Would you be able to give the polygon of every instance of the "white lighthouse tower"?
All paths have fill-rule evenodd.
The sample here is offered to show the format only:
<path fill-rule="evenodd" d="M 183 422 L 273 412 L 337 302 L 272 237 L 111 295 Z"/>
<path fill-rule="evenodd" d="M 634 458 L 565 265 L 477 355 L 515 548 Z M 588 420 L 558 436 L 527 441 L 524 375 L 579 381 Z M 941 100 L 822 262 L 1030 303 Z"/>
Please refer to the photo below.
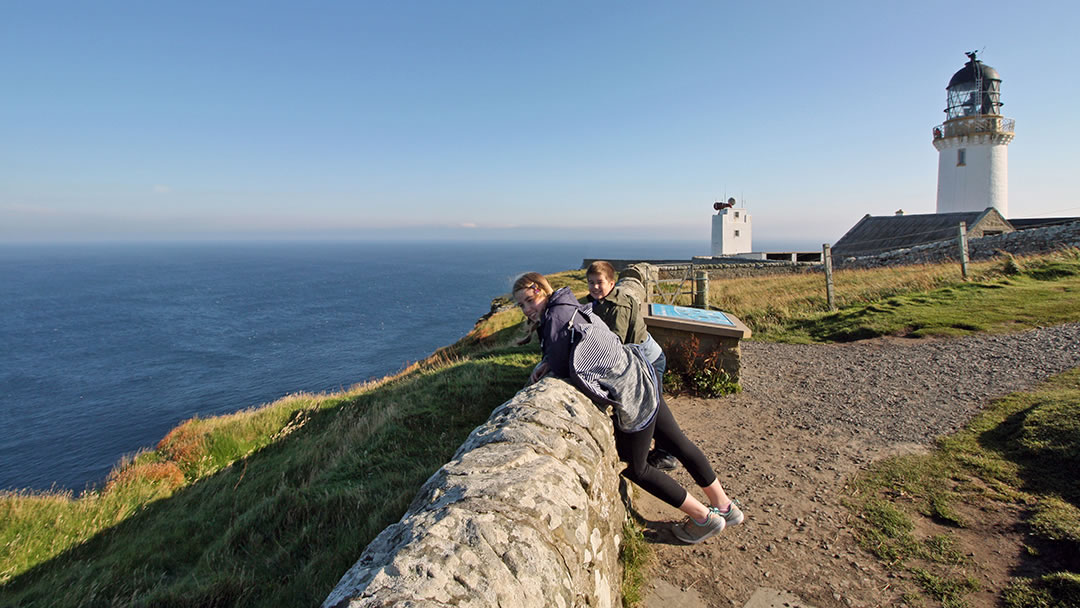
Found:
<path fill-rule="evenodd" d="M 933 145 L 939 152 L 937 202 L 936 213 L 980 211 L 992 206 L 1004 217 L 1008 217 L 1007 147 L 1013 138 L 1015 120 L 1001 116 L 1000 78 L 996 70 L 976 59 L 976 52 L 967 53 L 969 60 L 962 69 L 955 73 L 947 87 L 946 121 L 933 129 Z"/>

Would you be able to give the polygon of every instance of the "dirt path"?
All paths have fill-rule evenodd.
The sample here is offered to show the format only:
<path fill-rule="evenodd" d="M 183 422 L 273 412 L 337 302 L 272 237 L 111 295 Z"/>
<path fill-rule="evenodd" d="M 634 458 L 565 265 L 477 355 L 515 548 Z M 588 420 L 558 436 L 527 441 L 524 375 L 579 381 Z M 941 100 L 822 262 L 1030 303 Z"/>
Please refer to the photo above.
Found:
<path fill-rule="evenodd" d="M 646 608 L 744 606 L 758 591 L 757 601 L 771 589 L 793 594 L 802 602 L 788 601 L 791 606 L 891 606 L 903 604 L 894 576 L 855 544 L 842 496 L 846 481 L 860 469 L 882 456 L 928 449 L 935 437 L 957 430 L 988 400 L 1030 387 L 1049 376 L 1080 365 L 1080 323 L 1002 336 L 983 335 L 951 340 L 909 340 L 889 338 L 842 345 L 794 345 L 743 343 L 742 393 L 718 399 L 674 398 L 669 404 L 687 435 L 706 451 L 728 493 L 742 503 L 747 522 L 697 546 L 683 545 L 671 535 L 669 526 L 681 514 L 638 490 L 635 506 L 648 523 L 647 538 L 652 542 L 656 558 Z M 986 580 L 1006 579 L 1010 547 L 991 544 L 973 551 L 976 567 L 983 560 Z M 973 606 L 995 606 L 993 586 L 969 598 Z M 681 468 L 674 475 L 688 488 L 693 483 Z"/>

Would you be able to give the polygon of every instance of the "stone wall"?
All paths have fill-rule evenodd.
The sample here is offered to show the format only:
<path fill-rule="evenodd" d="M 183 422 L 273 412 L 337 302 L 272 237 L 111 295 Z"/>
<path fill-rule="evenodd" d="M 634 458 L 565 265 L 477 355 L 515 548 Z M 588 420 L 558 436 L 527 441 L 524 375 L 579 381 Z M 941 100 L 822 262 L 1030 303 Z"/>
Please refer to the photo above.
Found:
<path fill-rule="evenodd" d="M 695 263 L 693 271 L 706 271 L 710 279 L 725 279 L 793 274 L 817 271 L 822 265 L 818 262 L 783 262 L 749 261 L 745 263 L 732 264 L 728 263 Z M 683 279 L 686 275 L 686 267 L 682 268 L 660 268 L 660 278 L 665 280 L 676 279 Z"/>
<path fill-rule="evenodd" d="M 619 467 L 610 419 L 570 384 L 552 377 L 522 390 L 493 411 L 488 421 L 473 431 L 453 458 L 426 482 L 401 520 L 379 533 L 326 599 L 323 608 L 402 606 L 455 606 L 459 607 L 536 606 L 611 608 L 621 605 L 621 568 L 618 559 L 626 512 L 620 493 Z"/>
<path fill-rule="evenodd" d="M 741 359 L 740 338 L 685 330 L 678 330 L 649 324 L 648 330 L 664 351 L 667 358 L 667 369 L 680 373 L 693 372 L 708 368 L 719 369 L 725 372 L 733 382 L 739 382 L 741 375 Z"/>
<path fill-rule="evenodd" d="M 1080 221 L 1071 223 L 968 239 L 969 259 L 988 259 L 1006 252 L 1015 255 L 1025 255 L 1049 252 L 1071 247 L 1080 247 Z M 844 258 L 834 257 L 834 268 L 869 268 L 887 266 L 958 261 L 960 257 L 956 238 L 887 252 L 874 256 Z"/>

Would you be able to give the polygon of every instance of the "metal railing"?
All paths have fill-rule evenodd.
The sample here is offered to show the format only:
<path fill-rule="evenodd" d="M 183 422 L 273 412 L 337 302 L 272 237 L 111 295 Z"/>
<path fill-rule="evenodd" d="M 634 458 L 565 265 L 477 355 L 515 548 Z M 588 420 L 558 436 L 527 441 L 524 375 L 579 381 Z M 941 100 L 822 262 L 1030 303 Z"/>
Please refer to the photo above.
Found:
<path fill-rule="evenodd" d="M 932 130 L 934 139 L 979 134 L 1014 134 L 1015 123 L 1014 119 L 993 115 L 979 115 L 950 120 L 936 126 Z"/>

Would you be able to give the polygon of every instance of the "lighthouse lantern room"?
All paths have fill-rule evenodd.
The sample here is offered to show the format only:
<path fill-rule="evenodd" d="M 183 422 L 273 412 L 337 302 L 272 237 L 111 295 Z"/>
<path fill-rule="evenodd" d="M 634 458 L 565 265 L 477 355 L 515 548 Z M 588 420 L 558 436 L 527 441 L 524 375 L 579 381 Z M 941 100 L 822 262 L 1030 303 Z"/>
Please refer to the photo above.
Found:
<path fill-rule="evenodd" d="M 933 144 L 939 153 L 937 213 L 980 211 L 992 206 L 1004 217 L 1008 217 L 1007 147 L 1014 135 L 1014 120 L 1001 116 L 1001 80 L 996 70 L 978 60 L 975 52 L 967 53 L 969 60 L 952 78 L 947 87 L 946 121 L 933 128 Z"/>

